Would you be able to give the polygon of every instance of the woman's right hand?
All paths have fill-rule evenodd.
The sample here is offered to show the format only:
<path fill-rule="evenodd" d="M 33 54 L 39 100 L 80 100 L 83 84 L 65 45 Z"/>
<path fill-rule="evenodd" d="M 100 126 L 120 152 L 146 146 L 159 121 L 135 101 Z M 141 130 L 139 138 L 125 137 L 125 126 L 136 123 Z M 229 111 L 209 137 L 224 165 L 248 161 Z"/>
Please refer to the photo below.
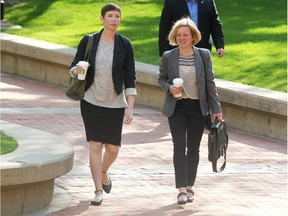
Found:
<path fill-rule="evenodd" d="M 182 93 L 183 89 L 182 87 L 177 88 L 175 87 L 173 86 L 175 85 L 170 85 L 169 88 L 170 93 L 171 92 L 174 97 L 175 97 L 175 95 Z"/>
<path fill-rule="evenodd" d="M 79 74 L 77 73 L 79 73 L 83 70 L 82 66 L 78 65 L 77 64 L 73 72 L 73 73 L 75 76 Z"/>

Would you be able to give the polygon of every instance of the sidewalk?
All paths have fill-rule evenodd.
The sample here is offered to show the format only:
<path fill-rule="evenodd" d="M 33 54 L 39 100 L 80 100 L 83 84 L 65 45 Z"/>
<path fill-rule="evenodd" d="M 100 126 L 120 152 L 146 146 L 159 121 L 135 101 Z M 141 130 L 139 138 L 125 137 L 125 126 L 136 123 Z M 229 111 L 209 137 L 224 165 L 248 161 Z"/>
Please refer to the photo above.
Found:
<path fill-rule="evenodd" d="M 89 199 L 93 197 L 94 189 L 92 179 L 90 175 L 87 144 L 85 140 L 84 128 L 79 109 L 79 102 L 73 101 L 66 97 L 64 88 L 54 86 L 12 75 L 1 73 L 1 120 L 7 121 L 55 134 L 69 141 L 75 150 L 73 169 L 67 174 L 56 179 L 55 186 L 66 193 L 63 197 L 68 204 L 66 208 L 56 212 L 48 211 L 44 215 L 61 216 L 89 216 L 93 215 L 112 216 L 184 216 L 192 215 L 211 216 L 225 215 L 230 216 L 269 216 L 273 215 L 282 216 L 287 215 L 288 210 L 287 199 L 287 145 L 273 140 L 251 135 L 229 128 L 228 162 L 225 171 L 219 174 L 213 173 L 211 164 L 208 160 L 207 141 L 207 132 L 203 135 L 198 175 L 194 189 L 195 199 L 193 203 L 180 208 L 176 203 L 177 191 L 174 186 L 174 173 L 172 161 L 172 144 L 166 117 L 160 111 L 136 105 L 135 107 L 133 124 L 124 127 L 122 145 L 119 156 L 109 172 L 113 185 L 110 195 L 104 194 L 104 200 L 101 206 L 89 206 Z"/>

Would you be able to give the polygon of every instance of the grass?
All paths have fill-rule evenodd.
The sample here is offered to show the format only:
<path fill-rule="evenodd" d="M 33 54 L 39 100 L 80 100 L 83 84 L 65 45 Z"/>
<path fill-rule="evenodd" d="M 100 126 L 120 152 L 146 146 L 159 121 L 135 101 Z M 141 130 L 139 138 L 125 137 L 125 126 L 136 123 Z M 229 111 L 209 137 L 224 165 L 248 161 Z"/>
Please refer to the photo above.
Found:
<path fill-rule="evenodd" d="M 287 2 L 284 0 L 240 0 L 215 0 L 220 17 L 223 25 L 225 40 L 225 56 L 222 60 L 217 58 L 214 47 L 212 53 L 215 72 L 216 77 L 222 79 L 274 90 L 278 91 L 287 92 L 287 20 L 286 16 L 287 8 Z M 14 24 L 21 25 L 24 29 L 16 30 L 4 30 L 4 32 L 65 45 L 76 48 L 80 39 L 85 34 L 99 31 L 103 27 L 99 19 L 101 7 L 108 1 L 80 0 L 52 0 L 48 1 L 42 0 L 23 0 L 19 4 L 5 8 L 5 19 Z M 135 49 L 135 57 L 137 61 L 157 65 L 159 65 L 158 46 L 158 28 L 160 16 L 163 5 L 163 0 L 115 0 L 114 2 L 120 5 L 122 12 L 122 22 L 119 28 L 119 32 L 131 39 Z"/>
<path fill-rule="evenodd" d="M 1 140 L 0 151 L 0 155 L 3 155 L 11 152 L 15 150 L 16 148 L 17 150 L 18 145 L 17 141 L 12 137 L 8 136 L 2 131 L 0 131 Z"/>

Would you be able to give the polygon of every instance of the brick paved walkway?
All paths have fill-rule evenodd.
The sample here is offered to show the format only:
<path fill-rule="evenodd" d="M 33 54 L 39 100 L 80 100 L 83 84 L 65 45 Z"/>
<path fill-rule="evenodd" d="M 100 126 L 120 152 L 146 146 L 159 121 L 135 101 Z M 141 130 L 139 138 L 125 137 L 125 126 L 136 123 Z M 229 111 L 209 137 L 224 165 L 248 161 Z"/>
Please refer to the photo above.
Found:
<path fill-rule="evenodd" d="M 135 116 L 132 125 L 124 126 L 122 146 L 117 160 L 110 171 L 110 176 L 113 182 L 113 188 L 109 195 L 104 194 L 104 200 L 101 206 L 91 206 L 88 201 L 93 195 L 93 184 L 90 174 L 88 159 L 88 151 L 85 139 L 83 123 L 79 111 L 79 103 L 68 99 L 64 94 L 65 89 L 12 75 L 1 73 L 1 119 L 10 122 L 53 133 L 69 141 L 75 150 L 74 166 L 71 172 L 57 179 L 55 184 L 69 193 L 72 198 L 70 205 L 66 208 L 57 212 L 48 213 L 45 215 L 62 216 L 90 215 L 113 216 L 184 216 L 188 215 L 215 216 L 223 215 L 232 216 L 257 216 L 286 215 L 288 211 L 287 200 L 287 145 L 273 140 L 255 136 L 235 130 L 229 129 L 230 140 L 228 150 L 228 163 L 224 172 L 219 174 L 213 173 L 211 165 L 207 158 L 207 133 L 204 134 L 201 149 L 201 156 L 195 188 L 195 201 L 180 208 L 176 203 L 177 191 L 174 187 L 174 173 L 172 163 L 172 144 L 166 119 L 159 111 L 139 106 L 135 106 Z"/>

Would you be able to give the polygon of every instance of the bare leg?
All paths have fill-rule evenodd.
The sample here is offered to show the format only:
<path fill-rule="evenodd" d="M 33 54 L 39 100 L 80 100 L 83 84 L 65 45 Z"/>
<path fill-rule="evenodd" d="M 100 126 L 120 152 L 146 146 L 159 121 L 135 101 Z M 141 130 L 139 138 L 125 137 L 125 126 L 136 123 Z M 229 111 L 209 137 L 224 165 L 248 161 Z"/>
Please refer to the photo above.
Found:
<path fill-rule="evenodd" d="M 119 146 L 114 145 L 110 144 L 105 144 L 105 152 L 103 157 L 102 170 L 102 183 L 106 185 L 109 185 L 110 183 L 109 176 L 108 178 L 107 172 L 110 167 L 116 159 L 118 155 L 119 150 Z"/>
<path fill-rule="evenodd" d="M 101 142 L 89 141 L 89 154 L 90 168 L 91 172 L 95 187 L 95 191 L 96 191 L 102 190 L 102 148 L 103 144 Z"/>

